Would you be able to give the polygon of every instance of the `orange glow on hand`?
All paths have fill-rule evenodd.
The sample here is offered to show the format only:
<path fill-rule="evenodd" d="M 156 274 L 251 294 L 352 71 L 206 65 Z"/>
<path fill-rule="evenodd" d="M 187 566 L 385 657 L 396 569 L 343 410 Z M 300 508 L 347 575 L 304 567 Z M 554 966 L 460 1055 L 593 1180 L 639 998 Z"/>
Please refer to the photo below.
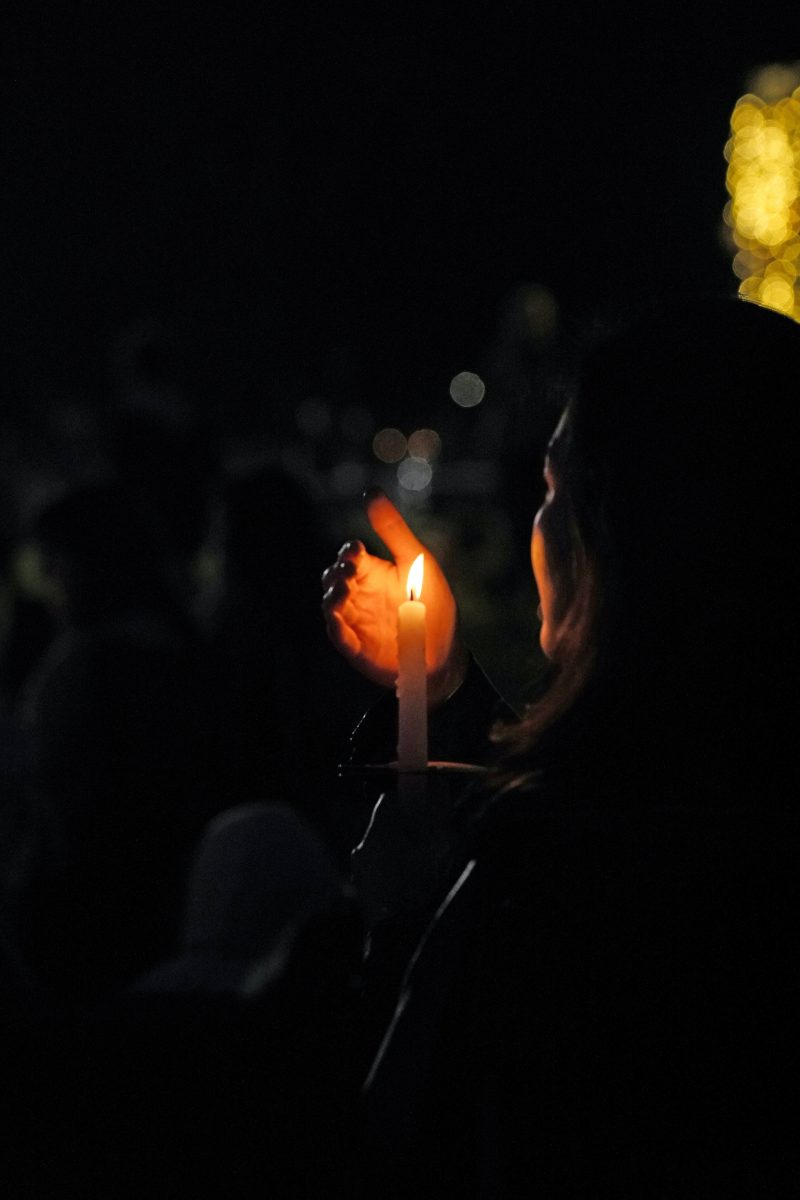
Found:
<path fill-rule="evenodd" d="M 433 706 L 451 694 L 464 678 L 469 657 L 457 632 L 457 611 L 454 596 L 433 552 L 421 544 L 387 496 L 383 492 L 368 499 L 365 507 L 370 524 L 394 560 L 369 554 L 361 542 L 347 543 L 323 577 L 323 610 L 331 639 L 345 658 L 363 675 L 382 686 L 394 688 L 398 671 L 398 609 L 411 595 L 419 602 L 424 580 L 426 621 L 425 657 L 428 677 L 428 702 Z"/>

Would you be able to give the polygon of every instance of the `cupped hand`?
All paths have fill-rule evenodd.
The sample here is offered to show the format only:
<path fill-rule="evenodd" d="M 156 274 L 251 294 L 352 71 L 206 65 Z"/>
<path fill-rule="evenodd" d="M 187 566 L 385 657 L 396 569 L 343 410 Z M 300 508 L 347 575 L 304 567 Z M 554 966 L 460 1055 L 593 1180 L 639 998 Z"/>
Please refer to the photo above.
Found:
<path fill-rule="evenodd" d="M 426 605 L 426 658 L 429 706 L 439 704 L 460 685 L 466 672 L 467 653 L 458 633 L 457 607 L 451 589 L 433 554 L 418 540 L 385 493 L 375 490 L 367 494 L 366 511 L 370 524 L 394 557 L 392 562 L 369 554 L 360 541 L 348 542 L 340 550 L 336 560 L 322 575 L 323 597 L 322 608 L 330 638 L 341 654 L 367 678 L 385 687 L 394 687 L 397 675 L 397 609 L 406 598 L 408 571 L 418 554 L 424 553 L 424 578 L 420 598 Z"/>

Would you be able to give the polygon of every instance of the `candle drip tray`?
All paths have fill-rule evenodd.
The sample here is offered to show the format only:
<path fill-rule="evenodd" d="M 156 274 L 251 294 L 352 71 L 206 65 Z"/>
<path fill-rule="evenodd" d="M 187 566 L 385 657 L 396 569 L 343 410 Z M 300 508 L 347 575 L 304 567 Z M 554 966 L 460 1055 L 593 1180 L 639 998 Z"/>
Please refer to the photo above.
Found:
<path fill-rule="evenodd" d="M 400 770 L 398 761 L 383 763 L 354 763 L 340 764 L 337 769 L 340 779 L 370 779 L 376 781 L 381 778 L 396 782 L 399 777 L 410 776 L 420 776 L 428 778 L 452 775 L 483 775 L 488 768 L 477 764 L 445 761 L 429 761 L 425 767 L 417 770 Z"/>

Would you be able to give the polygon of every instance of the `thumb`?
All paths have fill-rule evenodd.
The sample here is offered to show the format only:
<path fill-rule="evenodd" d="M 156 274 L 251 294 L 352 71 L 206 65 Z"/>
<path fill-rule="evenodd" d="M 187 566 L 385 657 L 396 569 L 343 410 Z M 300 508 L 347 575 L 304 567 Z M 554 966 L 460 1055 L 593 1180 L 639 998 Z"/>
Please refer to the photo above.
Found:
<path fill-rule="evenodd" d="M 387 547 L 396 561 L 408 562 L 426 549 L 411 530 L 400 513 L 382 490 L 378 488 L 370 488 L 364 495 L 366 513 L 371 526 Z"/>

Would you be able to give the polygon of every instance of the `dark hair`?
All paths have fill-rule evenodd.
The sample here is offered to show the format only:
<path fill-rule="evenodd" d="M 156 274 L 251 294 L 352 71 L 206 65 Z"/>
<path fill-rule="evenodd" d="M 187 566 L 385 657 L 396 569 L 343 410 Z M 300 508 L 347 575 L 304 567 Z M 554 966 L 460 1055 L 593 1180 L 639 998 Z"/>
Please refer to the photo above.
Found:
<path fill-rule="evenodd" d="M 573 754 L 586 765 L 606 759 L 639 787 L 644 779 L 686 777 L 687 766 L 700 752 L 722 781 L 756 744 L 775 748 L 785 719 L 785 692 L 796 670 L 798 590 L 793 558 L 796 535 L 798 426 L 797 369 L 800 358 L 800 331 L 790 319 L 742 300 L 712 300 L 665 310 L 612 337 L 587 355 L 577 393 L 567 407 L 561 475 L 574 513 L 573 544 L 580 568 L 569 655 L 553 669 L 543 694 L 516 727 L 497 733 L 506 754 L 500 774 L 506 783 L 523 781 Z"/>

